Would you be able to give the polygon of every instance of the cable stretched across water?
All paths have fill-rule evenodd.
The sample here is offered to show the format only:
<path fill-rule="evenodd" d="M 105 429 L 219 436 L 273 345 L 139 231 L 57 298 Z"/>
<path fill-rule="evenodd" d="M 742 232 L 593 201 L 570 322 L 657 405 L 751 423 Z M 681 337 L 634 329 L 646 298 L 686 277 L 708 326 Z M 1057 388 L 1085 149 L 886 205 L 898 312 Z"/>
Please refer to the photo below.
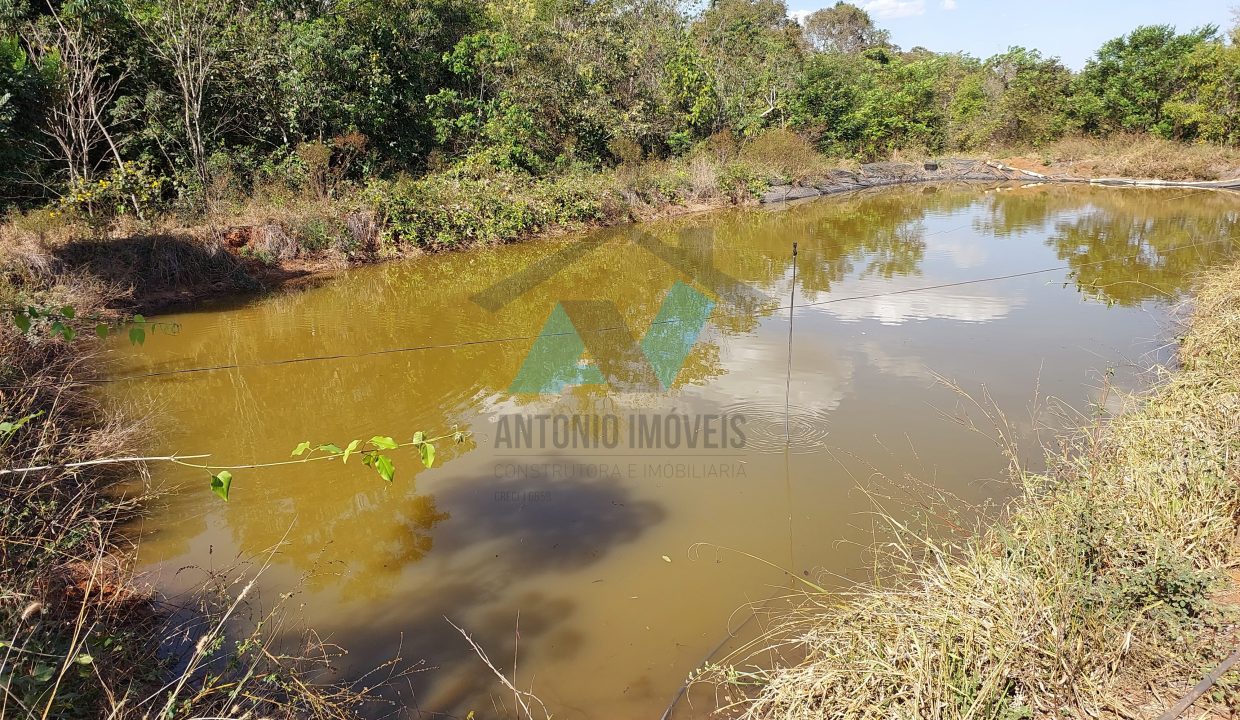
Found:
<path fill-rule="evenodd" d="M 537 340 L 539 338 L 610 332 L 622 332 L 631 330 L 626 325 L 616 325 L 596 328 L 576 329 L 572 331 L 494 337 L 435 344 L 426 344 L 348 353 L 280 359 L 248 363 L 234 363 L 137 373 L 108 378 L 88 378 L 65 381 L 0 387 L 4 389 L 30 389 L 40 387 L 59 387 L 69 385 L 101 385 L 154 378 L 232 370 L 242 370 L 317 362 L 352 359 L 444 349 L 452 349 Z M 1140 258 L 1142 253 L 1110 258 L 1074 265 L 1063 265 L 1027 271 L 967 280 L 827 299 L 811 302 L 801 302 L 800 308 L 815 307 L 988 283 L 1131 260 Z M 1189 243 L 1164 249 L 1165 253 L 1218 244 L 1234 240 L 1235 236 Z M 682 322 L 674 318 L 654 321 L 652 325 Z M 790 306 L 780 305 L 768 310 L 773 313 L 789 310 Z M 715 319 L 723 315 L 712 313 L 707 319 Z"/>

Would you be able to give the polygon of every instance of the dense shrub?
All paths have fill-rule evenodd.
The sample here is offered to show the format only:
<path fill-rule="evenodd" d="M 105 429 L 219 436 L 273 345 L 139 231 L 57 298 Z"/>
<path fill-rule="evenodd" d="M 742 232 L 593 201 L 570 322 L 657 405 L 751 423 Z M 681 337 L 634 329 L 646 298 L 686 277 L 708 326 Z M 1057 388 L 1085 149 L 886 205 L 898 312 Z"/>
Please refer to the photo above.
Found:
<path fill-rule="evenodd" d="M 486 178 L 456 177 L 444 173 L 420 179 L 373 184 L 366 193 L 382 221 L 384 242 L 390 247 L 407 246 L 440 249 L 476 243 L 500 243 L 514 240 L 549 226 L 603 221 L 608 215 L 605 191 L 597 177 L 570 175 L 554 181 L 538 181 L 522 174 L 502 174 Z"/>
<path fill-rule="evenodd" d="M 98 225 L 106 225 L 118 216 L 133 214 L 151 218 L 159 209 L 162 192 L 168 180 L 152 173 L 146 163 L 137 162 L 114 168 L 107 176 L 92 180 L 81 180 L 71 183 L 59 204 L 63 211 L 77 214 Z"/>

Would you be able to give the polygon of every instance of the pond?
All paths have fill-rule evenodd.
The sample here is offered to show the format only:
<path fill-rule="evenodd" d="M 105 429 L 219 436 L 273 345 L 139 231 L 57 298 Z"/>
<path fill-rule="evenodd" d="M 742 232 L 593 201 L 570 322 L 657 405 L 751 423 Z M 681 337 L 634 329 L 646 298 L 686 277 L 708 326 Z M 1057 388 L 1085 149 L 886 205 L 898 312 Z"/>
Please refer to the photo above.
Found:
<path fill-rule="evenodd" d="M 1146 369 L 1171 357 L 1175 309 L 1196 272 L 1230 257 L 1239 216 L 1229 195 L 1200 191 L 950 185 L 906 187 L 781 207 L 724 211 L 349 270 L 315 287 L 158 318 L 180 324 L 178 334 L 152 333 L 140 348 L 120 340 L 110 347 L 112 376 L 152 375 L 106 385 L 108 401 L 149 421 L 151 454 L 212 453 L 212 463 L 232 465 L 285 460 L 297 443 L 468 432 L 464 443 L 440 442 L 430 470 L 408 449 L 392 451 L 396 476 L 389 485 L 355 459 L 236 471 L 228 503 L 211 494 L 207 472 L 157 464 L 151 473 L 163 495 L 139 528 L 141 571 L 169 594 L 194 586 L 210 571 L 260 563 L 278 545 L 259 584 L 263 606 L 292 591 L 291 620 L 350 650 L 336 665 L 345 679 L 400 654 L 427 669 L 391 691 L 408 712 L 495 717 L 494 704 L 512 701 L 445 617 L 469 632 L 507 674 L 517 656 L 518 679 L 561 718 L 659 718 L 689 672 L 750 615 L 744 608 L 795 586 L 788 572 L 831 588 L 869 576 L 870 546 L 887 535 L 881 514 L 968 524 L 1013 493 L 1004 445 L 1035 470 L 1056 429 L 1122 408 L 1122 390 L 1147 383 Z M 709 706 L 680 704 L 676 717 L 706 716 Z"/>

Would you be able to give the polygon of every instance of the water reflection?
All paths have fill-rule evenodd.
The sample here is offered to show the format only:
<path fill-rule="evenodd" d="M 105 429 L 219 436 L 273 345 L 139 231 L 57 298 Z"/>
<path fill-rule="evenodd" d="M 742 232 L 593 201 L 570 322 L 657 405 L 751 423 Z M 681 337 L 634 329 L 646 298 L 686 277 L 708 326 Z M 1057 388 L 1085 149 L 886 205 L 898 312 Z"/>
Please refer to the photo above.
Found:
<path fill-rule="evenodd" d="M 1159 189 L 1096 189 L 1086 194 L 1089 202 L 1083 202 L 1079 189 L 1057 187 L 991 195 L 990 213 L 977 229 L 1000 236 L 1051 231 L 1046 241 L 1072 270 L 1069 276 L 1083 293 L 1129 307 L 1151 299 L 1170 298 L 1185 291 L 1199 269 L 1215 265 L 1231 256 L 1236 246 L 1235 236 L 1240 217 L 1232 194 L 1197 190 L 1165 192 Z"/>
<path fill-rule="evenodd" d="M 988 322 L 1004 318 L 1013 309 L 1025 303 L 1023 297 L 989 293 L 981 286 L 964 289 L 947 288 L 923 290 L 924 285 L 916 279 L 900 278 L 884 285 L 897 294 L 873 296 L 859 295 L 849 301 L 829 305 L 826 311 L 843 320 L 875 319 L 885 324 L 895 324 L 935 318 L 969 322 Z"/>
<path fill-rule="evenodd" d="M 210 451 L 221 464 L 280 459 L 296 444 L 459 428 L 473 433 L 465 444 L 442 447 L 433 470 L 398 454 L 396 482 L 386 485 L 358 463 L 297 465 L 238 473 L 227 505 L 209 495 L 204 474 L 157 467 L 156 481 L 179 489 L 156 510 L 141 545 L 146 568 L 175 590 L 183 565 L 217 566 L 288 537 L 264 583 L 273 592 L 301 586 L 306 623 L 351 649 L 345 673 L 383 661 L 398 647 L 438 668 L 415 679 L 416 704 L 424 712 L 486 713 L 492 686 L 444 616 L 466 626 L 496 659 L 510 655 L 519 611 L 522 667 L 560 718 L 657 717 L 682 678 L 717 643 L 731 611 L 783 582 L 777 570 L 732 558 L 690 563 L 684 550 L 700 540 L 740 548 L 804 574 L 862 577 L 870 502 L 857 486 L 908 474 L 974 503 L 995 497 L 1006 462 L 997 447 L 942 417 L 957 412 L 959 400 L 936 376 L 986 390 L 1015 421 L 1025 454 L 1036 463 L 1038 419 L 1027 412 L 1035 391 L 1084 404 L 1104 370 L 1117 366 L 1123 383 L 1155 342 L 1165 302 L 1184 292 L 1193 273 L 1230 255 L 1237 215 L 1222 195 L 1094 188 L 988 188 L 947 186 L 909 188 L 830 199 L 777 210 L 738 210 L 463 254 L 433 256 L 354 271 L 314 289 L 176 316 L 181 334 L 113 348 L 117 375 L 216 364 L 240 368 L 111 385 L 109 399 L 154 415 L 163 433 L 149 450 L 158 453 Z M 587 449 L 496 446 L 497 418 L 512 413 L 746 417 L 745 447 L 716 451 L 685 447 Z M 617 382 L 570 386 L 553 395 L 512 393 L 512 383 L 557 305 L 570 308 L 583 359 Z M 678 282 L 711 298 L 710 318 L 667 391 L 644 375 L 651 366 L 639 345 Z M 794 342 L 788 347 L 793 242 L 799 243 Z M 540 269 L 517 293 L 486 294 L 525 267 Z M 578 257 L 560 268 L 547 265 L 558 251 Z M 1030 276 L 1022 273 L 1065 265 L 1071 269 Z"/>

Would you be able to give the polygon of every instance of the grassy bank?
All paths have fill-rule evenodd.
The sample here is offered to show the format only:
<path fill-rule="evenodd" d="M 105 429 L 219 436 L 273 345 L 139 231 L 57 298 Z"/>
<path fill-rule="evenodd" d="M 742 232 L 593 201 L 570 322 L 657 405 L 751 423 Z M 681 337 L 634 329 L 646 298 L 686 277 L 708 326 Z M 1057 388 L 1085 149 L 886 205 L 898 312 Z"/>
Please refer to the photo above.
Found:
<path fill-rule="evenodd" d="M 376 180 L 362 186 L 344 182 L 290 186 L 282 181 L 243 187 L 224 179 L 213 191 L 209 211 L 184 213 L 168 212 L 139 222 L 130 214 L 109 214 L 109 207 L 125 208 L 121 198 L 105 199 L 110 190 L 47 208 L 14 215 L 0 228 L 0 262 L 43 287 L 64 274 L 88 276 L 115 287 L 131 307 L 150 308 L 217 295 L 274 287 L 342 267 L 431 252 L 516 241 L 537 235 L 645 219 L 699 209 L 752 202 L 771 184 L 800 182 L 844 163 L 819 155 L 807 140 L 791 132 L 776 130 L 742 143 L 725 133 L 681 157 L 668 160 L 639 160 L 608 169 L 570 168 L 551 176 L 537 177 L 483 167 L 460 166 L 414 179 Z"/>
<path fill-rule="evenodd" d="M 750 674 L 740 657 L 720 676 L 724 682 L 756 677 L 761 687 L 739 704 L 748 718 L 886 718 L 1155 717 L 1237 645 L 1232 608 L 1218 595 L 1232 584 L 1225 571 L 1236 564 L 1240 490 L 1240 266 L 1203 276 L 1180 348 L 1178 365 L 1130 411 L 1074 439 L 1043 475 L 1022 475 L 1024 491 L 996 526 L 972 537 L 940 541 L 904 534 L 881 554 L 889 559 L 885 582 L 838 595 L 813 596 L 797 611 L 784 616 L 765 641 L 787 660 Z M 1235 710 L 1240 699 L 1240 679 L 1227 675 L 1206 700 Z"/>
<path fill-rule="evenodd" d="M 856 161 L 824 155 L 803 135 L 777 128 L 745 140 L 723 131 L 683 155 L 665 159 L 637 159 L 607 168 L 572 167 L 541 177 L 466 164 L 415 178 L 376 180 L 362 186 L 344 181 L 291 185 L 283 181 L 244 186 L 226 177 L 213 189 L 208 211 L 169 211 L 140 222 L 131 214 L 111 215 L 98 195 L 12 216 L 0 228 L 0 263 L 43 287 L 64 275 L 85 275 L 116 288 L 121 304 L 130 309 L 153 310 L 216 296 L 287 286 L 347 267 L 422 254 L 521 241 L 532 237 L 729 206 L 756 204 L 769 190 L 801 185 L 846 192 L 872 185 L 961 177 L 955 166 L 973 166 L 985 171 L 970 177 L 992 181 L 1030 177 L 987 169 L 983 163 L 993 157 L 1021 160 L 1020 166 L 1059 173 L 1077 172 L 1076 158 L 1142 153 L 1124 165 L 1136 175 L 1192 177 L 1190 170 L 1161 161 L 1181 151 L 1208 159 L 1196 164 L 1203 179 L 1240 174 L 1240 154 L 1217 146 L 1189 146 L 1144 135 L 1124 143 L 1082 139 L 1045 149 L 1058 160 L 1032 158 L 1030 148 L 1002 148 L 944 163 L 942 158 L 913 152 L 896 153 L 889 162 L 860 166 Z M 939 161 L 939 173 L 921 173 L 924 162 Z"/>
<path fill-rule="evenodd" d="M 152 648 L 146 633 L 155 614 L 148 598 L 128 587 L 116 557 L 113 528 L 136 510 L 132 503 L 107 497 L 106 489 L 121 477 L 115 467 L 88 471 L 54 470 L 5 478 L 0 495 L 0 634 L 3 638 L 1 681 L 7 690 L 1 703 L 15 715 L 39 716 L 46 707 L 63 712 L 74 705 L 85 709 L 103 706 L 109 688 L 121 686 L 117 679 L 149 665 Z M 0 427 L 0 462 L 5 467 L 87 460 L 125 451 L 136 431 L 114 420 L 83 393 L 59 384 L 92 375 L 90 350 L 47 338 L 34 343 L 6 317 L 1 331 L 0 416 L 9 425 Z M 99 288 L 81 284 L 57 286 L 41 296 L 48 302 L 73 303 L 85 313 L 95 312 L 104 301 Z M 6 304 L 14 300 L 12 287 L 5 287 Z"/>
<path fill-rule="evenodd" d="M 274 181 L 244 187 L 225 176 L 213 189 L 207 210 L 170 211 L 142 220 L 108 211 L 125 205 L 109 188 L 44 209 L 11 215 L 0 228 L 0 264 L 20 278 L 19 286 L 46 289 L 65 276 L 88 277 L 109 287 L 122 306 L 146 311 L 215 296 L 283 286 L 349 266 L 426 253 L 517 241 L 539 235 L 640 220 L 710 208 L 754 203 L 773 187 L 833 184 L 838 191 L 856 187 L 840 179 L 840 172 L 858 169 L 856 162 L 824 156 L 803 136 L 776 128 L 744 141 L 722 132 L 681 156 L 663 160 L 632 160 L 604 170 L 580 167 L 541 177 L 464 164 L 417 178 L 376 180 L 362 186 L 340 180 L 293 185 Z M 997 157 L 1025 169 L 1065 176 L 1120 175 L 1169 179 L 1212 179 L 1240 176 L 1240 151 L 1213 145 L 1189 145 L 1148 136 L 1125 136 L 1106 139 L 1073 138 L 1037 147 L 995 148 L 972 159 L 979 161 Z M 903 153 L 887 163 L 894 182 L 909 181 L 931 156 Z"/>
<path fill-rule="evenodd" d="M 1116 177 L 1153 178 L 1167 180 L 1215 180 L 1232 178 L 1240 175 L 1240 148 L 1204 143 L 1189 144 L 1136 133 L 1122 133 L 1104 137 L 1070 136 L 1037 146 L 997 148 L 991 154 L 1027 169 L 1049 174 L 1060 173 L 1082 177 Z"/>

